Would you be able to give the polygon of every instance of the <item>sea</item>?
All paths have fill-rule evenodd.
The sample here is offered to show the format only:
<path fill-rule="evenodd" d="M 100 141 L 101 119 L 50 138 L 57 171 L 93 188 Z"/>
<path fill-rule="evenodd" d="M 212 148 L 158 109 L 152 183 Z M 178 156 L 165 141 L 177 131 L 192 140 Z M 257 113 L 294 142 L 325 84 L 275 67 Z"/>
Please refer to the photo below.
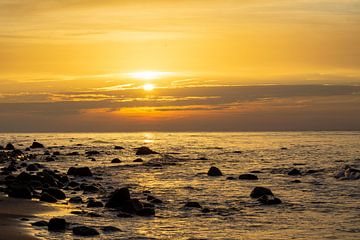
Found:
<path fill-rule="evenodd" d="M 66 197 L 81 196 L 85 202 L 81 204 L 68 203 L 67 199 L 56 204 L 64 210 L 59 215 L 71 223 L 89 226 L 99 230 L 100 235 L 93 239 L 255 239 L 259 240 L 272 239 L 360 239 L 360 180 L 340 180 L 333 177 L 346 165 L 360 168 L 360 132 L 340 132 L 186 132 L 182 133 L 162 132 L 114 133 L 0 133 L 0 146 L 10 142 L 23 151 L 35 140 L 45 145 L 45 149 L 35 149 L 28 152 L 36 156 L 28 162 L 40 163 L 51 169 L 66 173 L 69 167 L 87 166 L 92 170 L 93 177 L 75 179 L 81 183 L 93 184 L 99 188 L 99 192 L 89 194 L 70 190 L 66 191 Z M 120 187 L 129 187 L 132 197 L 145 201 L 149 193 L 164 202 L 156 205 L 154 217 L 135 216 L 130 218 L 117 217 L 119 212 L 105 208 L 87 208 L 86 202 L 90 197 L 105 203 L 112 192 Z M 276 197 L 280 198 L 283 203 L 276 205 L 262 205 L 255 199 L 250 198 L 251 191 L 258 186 L 270 188 Z M 31 227 L 29 222 L 29 227 L 37 237 L 45 239 L 81 239 L 73 236 L 71 231 L 52 233 L 41 227 Z M 146 146 L 160 154 L 141 156 L 136 156 L 136 148 Z M 222 171 L 223 176 L 211 177 L 206 174 L 211 166 L 216 166 Z M 189 201 L 197 202 L 209 211 L 203 211 L 199 208 L 185 209 L 184 205 Z M 252 172 L 258 176 L 258 180 L 239 180 L 238 175 Z M 114 232 L 100 232 L 102 226 L 113 226 L 122 230 Z M 291 176 L 287 173 L 296 167 L 302 175 Z M 55 152 L 59 152 L 54 161 L 48 161 L 47 156 Z M 30 220 L 48 220 L 45 214 Z M 97 151 L 100 153 L 88 157 L 86 151 Z M 121 163 L 110 163 L 115 158 L 121 159 Z M 133 162 L 140 157 L 144 162 Z M 71 214 L 74 210 L 84 213 Z M 76 151 L 78 155 L 67 155 Z M 114 148 L 121 145 L 122 150 Z"/>

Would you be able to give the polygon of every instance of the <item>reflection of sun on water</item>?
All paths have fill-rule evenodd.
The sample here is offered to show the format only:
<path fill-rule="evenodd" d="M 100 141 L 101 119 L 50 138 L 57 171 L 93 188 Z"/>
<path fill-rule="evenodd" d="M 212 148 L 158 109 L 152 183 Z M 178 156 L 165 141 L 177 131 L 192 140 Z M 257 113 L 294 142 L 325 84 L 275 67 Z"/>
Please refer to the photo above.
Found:
<path fill-rule="evenodd" d="M 143 89 L 146 91 L 150 91 L 154 90 L 155 86 L 152 84 L 145 84 L 144 86 L 143 84 Z"/>

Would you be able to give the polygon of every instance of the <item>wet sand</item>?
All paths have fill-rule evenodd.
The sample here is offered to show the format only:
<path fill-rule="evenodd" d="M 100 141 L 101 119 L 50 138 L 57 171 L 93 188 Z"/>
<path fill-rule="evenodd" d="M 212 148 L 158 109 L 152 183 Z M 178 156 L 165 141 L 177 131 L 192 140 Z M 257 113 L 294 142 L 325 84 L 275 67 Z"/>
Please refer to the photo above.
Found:
<path fill-rule="evenodd" d="M 20 240 L 27 240 L 40 239 L 33 235 L 32 230 L 29 225 L 31 220 L 33 218 L 38 214 L 43 214 L 47 212 L 52 212 L 56 210 L 54 207 L 44 205 L 42 203 L 29 200 L 19 199 L 13 198 L 9 198 L 5 196 L 0 196 L 0 239 L 3 240 L 13 239 Z M 22 221 L 21 218 L 26 218 L 30 220 L 30 221 Z"/>

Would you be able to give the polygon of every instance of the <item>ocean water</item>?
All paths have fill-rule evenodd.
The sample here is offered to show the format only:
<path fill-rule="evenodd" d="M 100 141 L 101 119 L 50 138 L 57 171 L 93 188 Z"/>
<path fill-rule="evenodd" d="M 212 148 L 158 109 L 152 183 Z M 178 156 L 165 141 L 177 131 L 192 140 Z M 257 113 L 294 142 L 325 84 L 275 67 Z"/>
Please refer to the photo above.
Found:
<path fill-rule="evenodd" d="M 338 180 L 333 177 L 345 164 L 360 167 L 360 132 L 259 132 L 257 133 L 110 133 L 102 134 L 86 133 L 16 134 L 1 134 L 0 146 L 12 141 L 21 150 L 30 145 L 34 139 L 44 144 L 50 152 L 58 151 L 62 154 L 53 162 L 46 162 L 42 150 L 31 151 L 38 156 L 31 162 L 39 162 L 50 168 L 65 172 L 72 166 L 89 166 L 94 174 L 92 178 L 78 179 L 76 181 L 97 184 L 101 191 L 95 194 L 87 194 L 66 192 L 68 197 L 81 195 L 84 199 L 93 197 L 105 203 L 107 197 L 114 189 L 126 186 L 130 187 L 132 196 L 141 199 L 145 199 L 144 191 L 149 191 L 165 203 L 156 207 L 156 217 L 119 218 L 116 211 L 103 208 L 88 209 L 85 204 L 61 204 L 65 210 L 79 209 L 100 214 L 100 217 L 80 216 L 63 212 L 68 222 L 88 225 L 98 229 L 102 226 L 114 226 L 120 228 L 122 232 L 108 233 L 101 233 L 100 239 L 360 239 L 360 180 Z M 248 196 L 255 186 L 268 187 L 284 202 L 280 205 L 264 206 Z M 47 239 L 74 239 L 70 230 L 64 233 L 51 233 L 38 227 L 34 232 L 38 236 Z M 133 163 L 136 158 L 134 147 L 147 146 L 161 154 L 142 157 L 144 163 Z M 259 181 L 226 180 L 230 176 L 237 178 L 239 174 L 252 172 L 259 171 Z M 195 201 L 212 210 L 208 213 L 203 213 L 198 209 L 187 210 L 182 207 L 188 201 Z M 209 177 L 206 173 L 211 166 L 217 166 L 224 173 L 223 177 Z M 320 170 L 316 173 L 290 176 L 286 173 L 295 167 L 305 174 L 308 170 Z M 84 153 L 88 150 L 96 150 L 102 153 L 94 157 L 97 161 L 92 161 Z M 116 164 L 110 163 L 113 158 L 118 158 L 123 162 Z M 80 156 L 65 156 L 73 151 L 79 152 Z M 115 145 L 123 146 L 125 150 L 114 150 Z M 297 178 L 302 183 L 293 183 Z"/>

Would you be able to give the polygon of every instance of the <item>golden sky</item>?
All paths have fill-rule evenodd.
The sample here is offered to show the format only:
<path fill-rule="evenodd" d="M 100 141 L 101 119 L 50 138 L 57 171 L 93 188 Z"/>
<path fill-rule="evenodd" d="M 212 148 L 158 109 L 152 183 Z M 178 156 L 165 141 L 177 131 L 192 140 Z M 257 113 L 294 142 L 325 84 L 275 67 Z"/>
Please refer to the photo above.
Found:
<path fill-rule="evenodd" d="M 360 73 L 360 0 L 350 0 L 148 0 L 0 0 L 0 131 L 53 131 L 198 130 L 245 130 L 360 129 L 359 93 Z M 321 123 L 340 112 L 344 116 L 326 124 Z"/>

